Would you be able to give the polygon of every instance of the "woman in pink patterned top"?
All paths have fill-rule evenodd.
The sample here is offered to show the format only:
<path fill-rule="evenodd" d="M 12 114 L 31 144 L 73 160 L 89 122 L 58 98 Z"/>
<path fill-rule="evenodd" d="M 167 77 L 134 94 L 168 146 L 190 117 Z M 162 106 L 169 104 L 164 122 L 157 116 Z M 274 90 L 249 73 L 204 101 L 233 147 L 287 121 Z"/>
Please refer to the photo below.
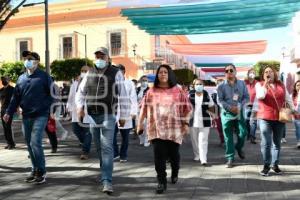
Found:
<path fill-rule="evenodd" d="M 149 89 L 143 100 L 138 124 L 142 124 L 145 117 L 148 121 L 147 128 L 148 139 L 153 144 L 155 164 L 155 168 L 157 175 L 158 185 L 156 191 L 159 194 L 163 193 L 167 188 L 166 169 L 166 163 L 167 159 L 170 159 L 171 167 L 172 168 L 171 181 L 174 185 L 177 182 L 180 162 L 180 158 L 179 147 L 182 142 L 183 136 L 188 133 L 189 118 L 192 112 L 192 107 L 184 91 L 177 86 L 175 75 L 169 65 L 161 65 L 157 70 L 153 89 Z M 138 133 L 142 133 L 143 127 L 139 125 L 138 129 Z"/>

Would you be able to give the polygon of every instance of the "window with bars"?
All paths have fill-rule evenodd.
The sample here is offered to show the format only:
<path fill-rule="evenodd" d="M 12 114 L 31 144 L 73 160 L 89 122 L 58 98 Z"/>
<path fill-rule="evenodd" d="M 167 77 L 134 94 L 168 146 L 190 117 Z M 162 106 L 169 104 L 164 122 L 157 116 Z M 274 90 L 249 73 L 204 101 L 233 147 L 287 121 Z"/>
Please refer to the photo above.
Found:
<path fill-rule="evenodd" d="M 19 60 L 23 60 L 23 59 L 22 55 L 23 51 L 27 51 L 30 50 L 30 39 L 17 39 L 17 53 L 16 57 L 17 55 L 16 59 Z"/>
<path fill-rule="evenodd" d="M 110 42 L 111 52 L 111 56 L 116 56 L 121 54 L 122 50 L 122 33 L 120 32 L 112 32 L 114 33 L 110 33 Z"/>
<path fill-rule="evenodd" d="M 66 37 L 62 37 L 62 58 L 65 59 L 72 58 L 73 56 L 73 41 L 72 37 L 68 37 L 70 36 Z"/>
<path fill-rule="evenodd" d="M 160 41 L 160 36 L 159 35 L 155 35 L 155 57 L 160 57 L 161 56 Z"/>

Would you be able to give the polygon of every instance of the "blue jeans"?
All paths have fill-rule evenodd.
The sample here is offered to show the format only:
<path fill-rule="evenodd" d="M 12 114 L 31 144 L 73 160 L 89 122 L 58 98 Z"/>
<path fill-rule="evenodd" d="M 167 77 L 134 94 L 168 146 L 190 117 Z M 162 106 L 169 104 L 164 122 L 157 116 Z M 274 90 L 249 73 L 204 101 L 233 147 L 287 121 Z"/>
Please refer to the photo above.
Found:
<path fill-rule="evenodd" d="M 131 128 L 129 129 L 119 129 L 117 125 L 117 123 L 115 127 L 114 138 L 113 144 L 114 146 L 114 157 L 120 156 L 120 159 L 123 160 L 127 160 L 127 154 L 129 142 L 129 135 Z M 120 131 L 122 138 L 121 146 L 120 151 L 117 143 L 117 135 L 119 131 Z"/>
<path fill-rule="evenodd" d="M 82 145 L 82 151 L 89 154 L 91 146 L 92 136 L 89 130 L 89 128 L 83 127 L 77 122 L 72 122 L 72 128 L 74 133 L 77 137 Z"/>
<path fill-rule="evenodd" d="M 263 158 L 264 165 L 267 166 L 273 165 L 271 166 L 277 165 L 279 164 L 279 160 L 281 147 L 281 140 L 283 135 L 285 124 L 278 121 L 265 120 L 261 119 L 260 118 L 259 123 L 261 134 L 261 150 Z"/>
<path fill-rule="evenodd" d="M 256 139 L 255 135 L 256 135 L 257 124 L 257 120 L 252 118 L 251 117 L 253 107 L 254 106 L 250 105 L 245 109 L 246 122 L 246 126 L 248 131 L 248 137 L 247 135 L 248 140 L 250 138 Z"/>
<path fill-rule="evenodd" d="M 300 120 L 296 120 L 294 121 L 295 129 L 296 129 L 295 132 L 297 141 L 300 142 Z"/>
<path fill-rule="evenodd" d="M 23 132 L 28 149 L 28 150 L 32 164 L 32 171 L 38 170 L 42 173 L 46 172 L 45 162 L 45 158 L 42 143 L 44 132 L 48 119 L 48 115 L 46 116 L 42 116 L 34 118 L 27 118 L 23 119 Z"/>
<path fill-rule="evenodd" d="M 91 127 L 91 132 L 93 135 L 96 148 L 100 162 L 101 177 L 100 181 L 104 184 L 108 183 L 109 184 L 113 183 L 112 182 L 113 162 L 113 144 L 114 130 L 116 122 L 116 119 L 114 115 L 111 114 L 107 115 L 91 115 L 91 116 L 97 125 L 94 126 L 96 127 Z"/>
<path fill-rule="evenodd" d="M 250 137 L 254 138 L 255 139 L 256 139 L 256 135 L 257 123 L 258 123 L 257 120 L 253 119 L 250 119 L 249 124 L 250 122 L 250 132 L 249 130 Z"/>

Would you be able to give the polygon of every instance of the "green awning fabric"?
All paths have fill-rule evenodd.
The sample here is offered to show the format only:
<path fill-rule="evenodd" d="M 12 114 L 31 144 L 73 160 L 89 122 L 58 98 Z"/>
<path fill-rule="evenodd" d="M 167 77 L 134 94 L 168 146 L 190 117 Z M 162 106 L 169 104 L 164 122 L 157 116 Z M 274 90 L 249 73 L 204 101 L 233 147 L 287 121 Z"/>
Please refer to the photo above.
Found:
<path fill-rule="evenodd" d="M 148 8 L 122 9 L 122 15 L 127 17 L 133 24 L 153 35 L 176 35 L 199 34 L 249 31 L 282 27 L 287 26 L 296 12 L 300 10 L 300 0 L 238 0 L 236 1 L 232 1 L 220 3 L 185 5 L 171 6 Z"/>

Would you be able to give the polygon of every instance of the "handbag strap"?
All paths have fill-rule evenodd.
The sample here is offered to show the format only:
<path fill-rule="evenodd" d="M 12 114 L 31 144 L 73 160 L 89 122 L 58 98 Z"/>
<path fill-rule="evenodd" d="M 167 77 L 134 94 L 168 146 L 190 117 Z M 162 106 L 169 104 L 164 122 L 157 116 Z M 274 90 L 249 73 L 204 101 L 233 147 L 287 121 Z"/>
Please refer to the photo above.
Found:
<path fill-rule="evenodd" d="M 279 112 L 280 110 L 279 105 L 275 96 L 273 92 L 273 90 L 269 85 L 268 87 L 270 90 L 275 101 L 278 109 Z M 271 88 L 269 88 L 269 87 L 270 87 Z"/>

